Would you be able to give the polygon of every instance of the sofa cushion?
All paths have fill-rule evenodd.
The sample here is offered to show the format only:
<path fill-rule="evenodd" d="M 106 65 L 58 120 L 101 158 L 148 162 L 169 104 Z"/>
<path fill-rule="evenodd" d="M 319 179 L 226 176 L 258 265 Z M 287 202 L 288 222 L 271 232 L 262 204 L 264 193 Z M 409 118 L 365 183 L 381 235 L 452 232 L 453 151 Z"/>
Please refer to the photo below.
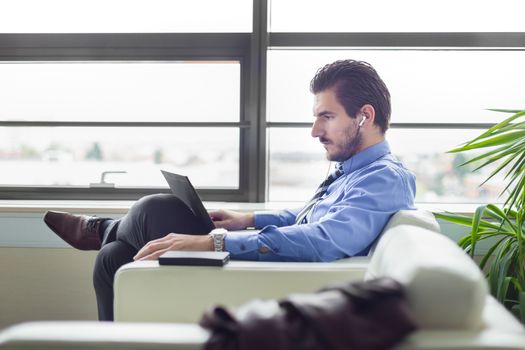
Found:
<path fill-rule="evenodd" d="M 483 309 L 487 293 L 487 285 L 483 274 L 469 256 L 453 241 L 425 225 L 420 225 L 418 219 L 411 222 L 389 224 L 378 243 L 364 279 L 386 276 L 396 279 L 407 287 L 407 300 L 422 328 L 453 328 L 471 329 L 480 327 Z"/>
<path fill-rule="evenodd" d="M 426 228 L 433 231 L 440 232 L 440 227 L 437 221 L 432 213 L 426 210 L 401 210 L 392 216 L 383 230 L 379 238 L 386 232 L 395 227 L 401 225 L 413 225 L 421 227 Z M 372 245 L 369 251 L 368 256 L 372 256 L 374 253 L 378 243 L 379 239 Z"/>
<path fill-rule="evenodd" d="M 440 228 L 439 224 L 432 213 L 426 210 L 416 209 L 418 210 L 401 210 L 394 214 L 385 227 L 383 231 L 387 231 L 390 229 L 400 225 L 412 225 L 422 227 L 432 231 L 440 232 Z"/>

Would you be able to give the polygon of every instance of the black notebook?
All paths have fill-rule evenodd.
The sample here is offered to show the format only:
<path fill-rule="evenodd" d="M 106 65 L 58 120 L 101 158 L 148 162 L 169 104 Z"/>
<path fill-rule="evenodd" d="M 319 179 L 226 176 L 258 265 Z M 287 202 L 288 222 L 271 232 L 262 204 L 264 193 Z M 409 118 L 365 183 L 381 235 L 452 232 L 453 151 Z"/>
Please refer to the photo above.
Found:
<path fill-rule="evenodd" d="M 195 251 L 169 251 L 159 256 L 159 265 L 175 265 L 198 266 L 224 266 L 229 260 L 230 256 L 229 252 L 196 251 Z"/>

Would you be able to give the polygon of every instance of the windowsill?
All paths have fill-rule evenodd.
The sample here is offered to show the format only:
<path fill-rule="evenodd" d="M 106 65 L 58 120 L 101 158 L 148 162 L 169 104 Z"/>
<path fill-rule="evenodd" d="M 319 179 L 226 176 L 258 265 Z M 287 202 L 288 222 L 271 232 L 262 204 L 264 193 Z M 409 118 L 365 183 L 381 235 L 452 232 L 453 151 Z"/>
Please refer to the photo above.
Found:
<path fill-rule="evenodd" d="M 75 200 L 0 200 L 0 212 L 41 212 L 47 210 L 66 211 L 75 213 L 92 212 L 114 214 L 122 214 L 126 213 L 135 201 L 119 201 Z M 262 203 L 236 202 L 209 202 L 205 201 L 204 204 L 207 209 L 225 209 L 245 211 L 262 210 L 277 210 L 292 207 L 296 207 L 302 204 L 298 202 L 284 202 Z"/>
<path fill-rule="evenodd" d="M 123 214 L 127 212 L 134 201 L 105 201 L 83 200 L 0 200 L 0 212 L 32 213 L 40 213 L 47 210 L 65 211 L 69 212 L 78 213 L 94 212 L 112 214 Z M 225 209 L 243 211 L 253 211 L 276 210 L 287 208 L 293 208 L 302 206 L 304 202 L 270 202 L 260 203 L 238 202 L 206 202 L 205 200 L 204 204 L 207 209 Z M 473 213 L 480 204 L 466 203 L 416 203 L 416 206 L 420 209 L 439 212 L 446 211 L 457 213 Z"/>

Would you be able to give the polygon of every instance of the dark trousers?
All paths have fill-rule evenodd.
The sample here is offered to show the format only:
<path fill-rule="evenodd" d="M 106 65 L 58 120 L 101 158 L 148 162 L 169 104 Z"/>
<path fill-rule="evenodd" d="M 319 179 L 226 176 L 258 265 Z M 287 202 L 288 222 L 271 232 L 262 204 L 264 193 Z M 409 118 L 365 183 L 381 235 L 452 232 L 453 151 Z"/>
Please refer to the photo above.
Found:
<path fill-rule="evenodd" d="M 163 237 L 172 232 L 187 234 L 204 234 L 208 233 L 202 222 L 198 221 L 192 212 L 182 201 L 170 194 L 158 194 L 144 197 L 139 200 L 133 205 L 125 216 L 118 220 L 110 219 L 102 223 L 103 235 L 103 244 L 96 258 L 94 269 L 93 278 L 97 301 L 99 320 L 104 321 L 113 321 L 113 286 L 115 273 L 123 265 L 132 261 L 137 252 L 149 241 Z"/>

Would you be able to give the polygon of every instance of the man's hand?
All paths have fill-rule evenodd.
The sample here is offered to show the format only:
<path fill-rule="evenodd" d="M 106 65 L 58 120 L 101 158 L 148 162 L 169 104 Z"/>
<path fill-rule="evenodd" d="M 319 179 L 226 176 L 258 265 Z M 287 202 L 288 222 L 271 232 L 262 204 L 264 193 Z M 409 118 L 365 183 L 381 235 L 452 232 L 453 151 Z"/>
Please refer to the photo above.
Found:
<path fill-rule="evenodd" d="M 254 225 L 254 213 L 244 213 L 227 210 L 218 210 L 216 211 L 210 211 L 209 213 L 210 217 L 214 223 L 217 228 L 224 228 L 228 230 L 240 230 L 245 229 Z"/>
<path fill-rule="evenodd" d="M 156 260 L 159 256 L 168 251 L 175 250 L 198 251 L 213 251 L 214 249 L 213 240 L 211 236 L 207 235 L 190 235 L 171 233 L 163 237 L 149 242 L 134 256 L 133 260 Z"/>

